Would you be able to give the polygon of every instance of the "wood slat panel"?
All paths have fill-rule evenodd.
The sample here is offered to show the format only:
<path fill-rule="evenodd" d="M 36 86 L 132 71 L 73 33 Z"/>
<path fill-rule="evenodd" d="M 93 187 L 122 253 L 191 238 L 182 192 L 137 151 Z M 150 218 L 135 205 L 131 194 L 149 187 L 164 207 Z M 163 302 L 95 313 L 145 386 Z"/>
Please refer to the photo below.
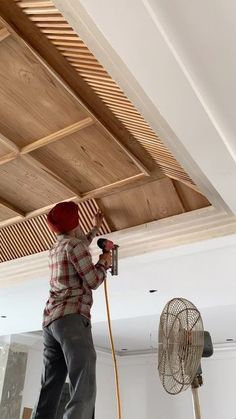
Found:
<path fill-rule="evenodd" d="M 54 22 L 49 22 L 41 21 L 43 22 L 38 22 L 37 25 L 38 27 L 43 28 L 63 28 L 63 29 L 67 28 L 71 29 L 70 25 L 66 22 L 61 21 L 63 22 L 58 21 Z"/>
<path fill-rule="evenodd" d="M 58 14 L 57 10 L 53 7 L 41 7 L 35 8 L 37 7 L 32 8 L 28 7 L 25 9 L 25 13 L 29 15 L 58 15 Z"/>
<path fill-rule="evenodd" d="M 49 7 L 53 7 L 54 5 L 53 1 L 49 1 L 45 0 L 41 1 L 34 0 L 36 1 L 21 1 L 17 0 L 19 7 L 24 8 L 32 8 Z"/>
<path fill-rule="evenodd" d="M 55 241 L 55 236 L 48 228 L 46 224 L 46 215 L 42 215 L 23 222 L 0 229 L 0 242 L 5 245 L 0 246 L 0 262 L 2 262 L 29 255 L 47 250 L 52 246 Z M 86 234 L 93 226 L 92 220 L 99 208 L 94 199 L 83 203 L 79 204 L 80 221 L 82 229 Z M 105 218 L 99 234 L 106 234 L 111 232 L 111 231 Z M 1 207 L 0 209 L 0 215 L 1 213 Z"/>

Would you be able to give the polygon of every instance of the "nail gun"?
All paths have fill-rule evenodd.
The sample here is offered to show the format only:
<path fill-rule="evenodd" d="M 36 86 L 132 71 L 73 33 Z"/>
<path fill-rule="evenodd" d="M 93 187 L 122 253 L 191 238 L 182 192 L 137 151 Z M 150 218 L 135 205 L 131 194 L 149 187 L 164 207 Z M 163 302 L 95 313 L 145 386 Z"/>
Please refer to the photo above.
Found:
<path fill-rule="evenodd" d="M 119 246 L 115 244 L 111 241 L 104 238 L 100 238 L 97 242 L 98 247 L 102 249 L 103 253 L 110 252 L 111 250 L 112 254 L 112 259 L 111 274 L 114 275 L 118 275 L 118 248 Z"/>

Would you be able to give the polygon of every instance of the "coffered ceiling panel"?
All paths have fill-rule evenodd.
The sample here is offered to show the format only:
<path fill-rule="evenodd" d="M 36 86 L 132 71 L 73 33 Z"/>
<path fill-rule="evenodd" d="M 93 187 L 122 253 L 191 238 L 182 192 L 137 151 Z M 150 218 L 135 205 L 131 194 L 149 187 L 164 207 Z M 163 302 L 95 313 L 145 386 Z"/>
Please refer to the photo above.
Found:
<path fill-rule="evenodd" d="M 99 209 L 104 212 L 105 218 L 100 234 L 134 226 L 207 206 L 209 203 L 174 157 L 115 82 L 55 7 L 51 1 L 23 1 L 1 0 L 0 5 L 0 113 L 0 236 L 3 247 L 0 252 L 0 260 L 3 261 L 48 249 L 56 237 L 48 231 L 45 221 L 46 214 L 58 201 L 71 200 L 79 203 L 81 225 L 85 232 L 92 227 L 93 216 Z M 16 241 L 19 236 L 23 237 L 22 242 Z"/>

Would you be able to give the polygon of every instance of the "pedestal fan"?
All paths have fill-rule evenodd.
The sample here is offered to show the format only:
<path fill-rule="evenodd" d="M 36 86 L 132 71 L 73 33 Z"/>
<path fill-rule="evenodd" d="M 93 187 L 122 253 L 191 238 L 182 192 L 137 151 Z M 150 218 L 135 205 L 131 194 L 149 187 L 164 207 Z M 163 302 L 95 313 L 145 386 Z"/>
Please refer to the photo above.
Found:
<path fill-rule="evenodd" d="M 202 373 L 200 361 L 202 357 L 210 357 L 213 353 L 213 348 L 210 334 L 203 329 L 203 322 L 200 313 L 196 307 L 188 300 L 181 298 L 174 298 L 166 304 L 160 317 L 158 355 L 158 367 L 160 379 L 165 390 L 170 394 L 175 395 L 185 390 L 191 385 L 192 390 L 195 419 L 201 419 L 200 404 L 199 402 L 198 389 L 202 384 Z"/>

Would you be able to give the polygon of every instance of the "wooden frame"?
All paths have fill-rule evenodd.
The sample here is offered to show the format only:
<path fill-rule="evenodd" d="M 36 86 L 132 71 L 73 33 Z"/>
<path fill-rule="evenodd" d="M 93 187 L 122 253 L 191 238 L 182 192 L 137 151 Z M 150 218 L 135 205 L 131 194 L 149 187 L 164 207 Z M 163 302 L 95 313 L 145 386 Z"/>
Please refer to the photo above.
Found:
<path fill-rule="evenodd" d="M 1 30 L 0 28 L 0 42 L 7 38 L 9 35 L 10 37 L 10 33 L 6 28 L 2 28 Z"/>
<path fill-rule="evenodd" d="M 75 200 L 78 202 L 106 195 L 106 193 L 111 193 L 130 187 L 138 181 L 149 176 L 149 173 L 143 165 L 118 141 L 113 137 L 114 140 L 130 159 L 135 163 L 136 167 L 140 170 L 139 174 L 123 179 L 112 184 L 104 185 L 104 186 L 82 194 L 76 189 L 66 180 L 56 174 L 49 168 L 45 164 L 40 162 L 29 153 L 37 149 L 45 146 L 55 141 L 60 141 L 71 134 L 83 129 L 94 124 L 94 120 L 90 117 L 87 117 L 82 120 L 65 128 L 51 134 L 45 137 L 35 141 L 21 148 L 18 147 L 14 142 L 7 138 L 2 134 L 0 134 L 0 143 L 10 150 L 11 150 L 0 158 L 0 165 L 4 165 L 4 164 L 20 157 L 22 159 L 34 167 L 46 172 L 48 174 L 61 185 L 65 186 L 69 190 L 72 195 L 71 200 Z M 29 213 L 24 213 L 21 209 L 16 207 L 11 203 L 0 198 L 0 205 L 5 207 L 15 212 L 20 216 L 6 221 L 0 222 L 0 226 L 5 226 L 23 219 L 22 217 L 27 219 L 44 213 L 53 206 L 51 205 Z"/>
<path fill-rule="evenodd" d="M 93 90 L 70 64 L 67 60 L 37 27 L 33 22 L 33 18 L 29 19 L 15 2 L 11 0 L 1 0 L 0 5 L 0 14 L 3 24 L 22 40 L 23 40 L 44 66 L 49 69 L 57 79 L 79 102 L 96 121 L 111 135 L 124 146 L 127 150 L 131 152 L 138 162 L 139 161 L 148 172 L 155 168 L 156 164 L 143 147 L 136 141 L 132 141 L 132 136 L 128 130 L 117 119 Z M 60 20 L 65 25 L 67 21 L 63 18 L 58 17 L 55 19 L 60 26 Z M 78 43 L 83 45 L 82 40 Z M 50 26 L 52 21 L 50 16 Z M 46 19 L 43 16 L 42 21 Z"/>

